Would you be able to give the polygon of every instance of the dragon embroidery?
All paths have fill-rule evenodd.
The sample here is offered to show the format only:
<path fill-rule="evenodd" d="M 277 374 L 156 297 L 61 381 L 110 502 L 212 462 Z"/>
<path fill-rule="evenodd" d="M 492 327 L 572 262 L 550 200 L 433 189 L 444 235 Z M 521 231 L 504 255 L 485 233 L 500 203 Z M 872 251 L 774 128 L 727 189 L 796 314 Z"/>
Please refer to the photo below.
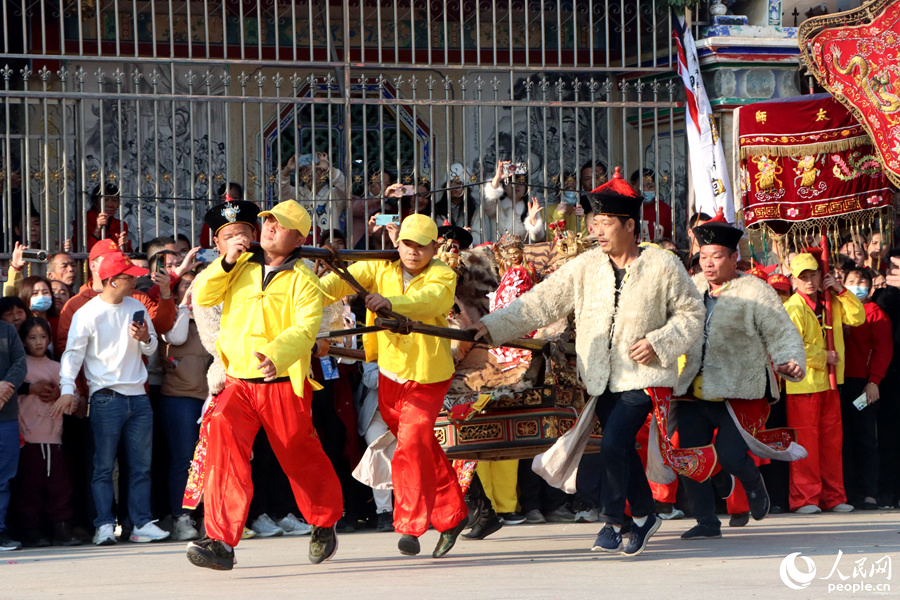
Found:
<path fill-rule="evenodd" d="M 841 52 L 839 48 L 833 48 L 833 64 L 837 72 L 843 75 L 854 77 L 854 81 L 869 101 L 882 112 L 886 114 L 892 114 L 900 111 L 900 96 L 893 92 L 900 92 L 897 82 L 892 82 L 890 74 L 888 73 L 870 75 L 868 62 L 861 55 L 853 55 L 845 67 L 840 66 Z M 853 72 L 858 68 L 860 73 L 854 76 Z"/>
<path fill-rule="evenodd" d="M 882 170 L 881 165 L 873 154 L 869 154 L 863 155 L 862 152 L 856 151 L 849 154 L 846 161 L 838 154 L 834 154 L 830 157 L 835 164 L 832 169 L 834 176 L 843 181 L 849 181 L 864 175 L 874 175 L 879 174 Z"/>

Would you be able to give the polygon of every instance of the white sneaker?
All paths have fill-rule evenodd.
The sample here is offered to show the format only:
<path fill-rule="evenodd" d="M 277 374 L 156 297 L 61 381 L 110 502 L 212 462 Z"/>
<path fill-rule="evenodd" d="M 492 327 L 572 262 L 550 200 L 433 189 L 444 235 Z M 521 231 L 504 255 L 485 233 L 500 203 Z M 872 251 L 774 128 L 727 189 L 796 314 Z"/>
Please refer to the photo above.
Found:
<path fill-rule="evenodd" d="M 575 513 L 575 523 L 593 523 L 599 521 L 599 511 L 595 508 L 590 508 L 592 509 L 582 510 Z"/>
<path fill-rule="evenodd" d="M 678 520 L 684 518 L 685 514 L 682 510 L 673 507 L 673 509 L 668 513 L 658 513 L 657 515 L 660 519 L 667 520 Z"/>
<path fill-rule="evenodd" d="M 169 537 L 170 533 L 159 528 L 155 520 L 147 523 L 141 527 L 135 527 L 132 531 L 130 538 L 131 542 L 138 543 L 145 543 L 163 540 Z"/>
<path fill-rule="evenodd" d="M 312 526 L 299 520 L 298 518 L 291 513 L 288 513 L 285 517 L 277 522 L 277 526 L 283 530 L 285 535 L 301 536 L 306 535 L 310 535 L 312 530 Z"/>
<path fill-rule="evenodd" d="M 818 514 L 822 512 L 818 506 L 814 505 L 806 505 L 799 508 L 794 511 L 797 514 Z"/>
<path fill-rule="evenodd" d="M 115 545 L 117 542 L 115 535 L 115 528 L 113 524 L 104 524 L 96 529 L 93 539 L 93 544 L 98 546 Z"/>
<path fill-rule="evenodd" d="M 194 540 L 199 538 L 199 532 L 195 526 L 195 522 L 191 519 L 190 515 L 186 513 L 178 517 L 174 525 L 174 530 L 172 534 L 173 540 L 180 541 L 185 541 Z"/>
<path fill-rule="evenodd" d="M 828 509 L 828 512 L 845 513 L 853 512 L 855 510 L 853 506 L 846 503 L 842 503 Z"/>
<path fill-rule="evenodd" d="M 255 531 L 261 538 L 280 536 L 284 535 L 285 531 L 281 527 L 277 526 L 269 516 L 264 513 L 251 524 L 251 529 Z"/>

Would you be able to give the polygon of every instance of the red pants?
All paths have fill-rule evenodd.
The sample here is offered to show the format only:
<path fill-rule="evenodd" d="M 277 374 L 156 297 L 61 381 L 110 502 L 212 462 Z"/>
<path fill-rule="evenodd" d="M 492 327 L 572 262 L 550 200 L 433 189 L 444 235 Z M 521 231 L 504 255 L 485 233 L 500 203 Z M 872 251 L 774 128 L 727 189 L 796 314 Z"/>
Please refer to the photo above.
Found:
<path fill-rule="evenodd" d="M 846 501 L 842 469 L 842 429 L 840 399 L 837 391 L 830 390 L 811 394 L 788 394 L 786 402 L 787 424 L 796 430 L 797 437 L 796 441 L 808 451 L 807 458 L 790 462 L 790 509 L 795 510 L 806 505 L 815 505 L 826 510 Z"/>
<path fill-rule="evenodd" d="M 392 461 L 392 480 L 395 500 L 394 511 L 394 526 L 397 533 L 420 536 L 426 532 L 430 523 L 441 533 L 456 526 L 468 513 L 455 472 L 434 434 L 434 425 L 452 380 L 430 384 L 422 384 L 412 381 L 401 384 L 379 375 L 378 395 L 380 412 L 389 429 L 399 440 Z"/>
<path fill-rule="evenodd" d="M 325 455 L 313 427 L 310 409 L 311 389 L 308 382 L 303 399 L 296 396 L 289 381 L 273 383 L 253 383 L 228 377 L 225 388 L 218 398 L 210 423 L 207 457 L 208 464 L 204 492 L 206 532 L 208 536 L 234 546 L 238 544 L 246 521 L 253 490 L 251 475 L 250 455 L 254 439 L 260 427 L 264 428 L 272 448 L 288 478 L 300 511 L 310 524 L 321 527 L 332 527 L 343 513 L 341 486 L 331 463 Z"/>

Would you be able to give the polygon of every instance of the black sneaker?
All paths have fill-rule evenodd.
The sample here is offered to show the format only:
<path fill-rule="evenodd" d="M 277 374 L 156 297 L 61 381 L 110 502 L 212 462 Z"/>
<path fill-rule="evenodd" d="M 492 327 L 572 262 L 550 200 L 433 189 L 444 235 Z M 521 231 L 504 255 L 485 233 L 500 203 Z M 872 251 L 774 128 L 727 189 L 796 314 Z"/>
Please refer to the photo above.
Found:
<path fill-rule="evenodd" d="M 685 532 L 680 536 L 683 540 L 706 539 L 718 539 L 722 537 L 720 528 L 715 528 L 705 525 L 699 524 Z"/>
<path fill-rule="evenodd" d="M 343 533 L 352 533 L 357 530 L 357 526 L 356 519 L 350 517 L 344 516 L 336 523 L 335 528 L 336 532 Z"/>
<path fill-rule="evenodd" d="M 398 541 L 398 548 L 401 554 L 408 556 L 414 556 L 420 554 L 420 544 L 417 537 L 409 534 L 403 534 Z"/>
<path fill-rule="evenodd" d="M 516 525 L 524 523 L 526 519 L 524 515 L 514 512 L 509 513 L 500 513 L 498 516 L 503 520 L 504 524 L 509 525 Z"/>
<path fill-rule="evenodd" d="M 311 563 L 318 564 L 330 559 L 334 556 L 338 548 L 337 536 L 334 527 L 322 527 L 312 526 L 311 538 L 309 548 L 309 559 Z"/>
<path fill-rule="evenodd" d="M 461 536 L 467 539 L 482 540 L 501 529 L 505 523 L 505 519 L 492 512 L 485 514 L 481 518 L 470 531 Z"/>
<path fill-rule="evenodd" d="M 54 523 L 53 545 L 58 546 L 63 546 L 67 547 L 78 546 L 82 544 L 82 540 L 74 534 L 69 523 L 65 522 Z"/>
<path fill-rule="evenodd" d="M 186 552 L 188 560 L 194 565 L 200 567 L 209 568 L 215 570 L 232 570 L 235 563 L 235 557 L 233 549 L 230 550 L 226 548 L 223 542 L 207 537 L 197 540 L 188 543 Z"/>
<path fill-rule="evenodd" d="M 607 522 L 600 531 L 591 549 L 593 551 L 598 551 L 614 553 L 620 551 L 623 545 L 622 536 L 620 532 L 615 531 L 614 527 Z"/>
<path fill-rule="evenodd" d="M 392 512 L 385 512 L 377 515 L 377 532 L 394 532 L 393 520 L 393 516 Z"/>
<path fill-rule="evenodd" d="M 34 548 L 47 547 L 51 545 L 50 541 L 38 530 L 28 530 L 23 535 L 22 543 L 25 548 Z"/>
<path fill-rule="evenodd" d="M 22 547 L 22 543 L 18 541 L 12 539 L 7 535 L 6 531 L 0 531 L 0 551 L 11 551 L 20 550 Z"/>
<path fill-rule="evenodd" d="M 634 522 L 632 526 L 628 543 L 625 545 L 623 553 L 626 556 L 636 556 L 641 554 L 644 550 L 649 539 L 659 528 L 662 522 L 655 513 L 650 513 L 647 517 L 647 519 L 643 526 L 639 526 Z"/>
<path fill-rule="evenodd" d="M 760 478 L 758 486 L 753 491 L 747 490 L 746 493 L 750 509 L 750 513 L 754 520 L 758 521 L 764 519 L 768 514 L 771 506 L 769 496 L 766 489 L 764 481 Z"/>
<path fill-rule="evenodd" d="M 432 554 L 433 558 L 439 558 L 445 556 L 455 544 L 457 539 L 466 526 L 467 522 L 467 518 L 464 517 L 456 526 L 446 531 L 441 533 L 437 544 Z"/>
<path fill-rule="evenodd" d="M 730 515 L 729 526 L 732 527 L 741 527 L 745 526 L 749 523 L 750 517 L 750 513 L 748 512 L 741 513 Z"/>

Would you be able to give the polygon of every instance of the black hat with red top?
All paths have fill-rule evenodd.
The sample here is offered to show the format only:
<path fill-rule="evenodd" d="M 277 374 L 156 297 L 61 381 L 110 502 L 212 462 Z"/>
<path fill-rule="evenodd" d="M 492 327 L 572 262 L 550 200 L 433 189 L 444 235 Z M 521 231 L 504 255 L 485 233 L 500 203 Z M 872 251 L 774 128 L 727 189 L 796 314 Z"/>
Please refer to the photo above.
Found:
<path fill-rule="evenodd" d="M 614 216 L 633 219 L 636 224 L 640 222 L 642 211 L 642 199 L 628 183 L 623 178 L 619 167 L 617 166 L 611 179 L 588 193 L 588 197 L 591 202 L 594 214 Z"/>

